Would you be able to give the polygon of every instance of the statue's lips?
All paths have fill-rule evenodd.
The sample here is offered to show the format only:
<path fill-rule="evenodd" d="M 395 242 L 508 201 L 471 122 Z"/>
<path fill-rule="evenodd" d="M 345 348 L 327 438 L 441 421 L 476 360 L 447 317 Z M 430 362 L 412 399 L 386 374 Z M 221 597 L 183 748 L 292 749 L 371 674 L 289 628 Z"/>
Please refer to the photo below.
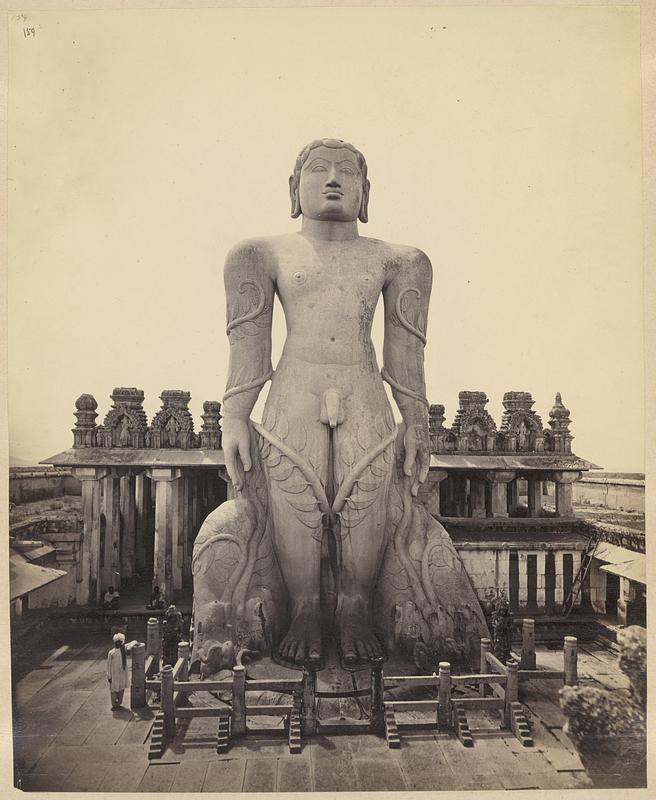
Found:
<path fill-rule="evenodd" d="M 326 199 L 333 200 L 338 200 L 342 199 L 343 195 L 341 192 L 333 191 L 329 191 L 331 192 L 325 192 L 323 193 L 326 198 Z"/>

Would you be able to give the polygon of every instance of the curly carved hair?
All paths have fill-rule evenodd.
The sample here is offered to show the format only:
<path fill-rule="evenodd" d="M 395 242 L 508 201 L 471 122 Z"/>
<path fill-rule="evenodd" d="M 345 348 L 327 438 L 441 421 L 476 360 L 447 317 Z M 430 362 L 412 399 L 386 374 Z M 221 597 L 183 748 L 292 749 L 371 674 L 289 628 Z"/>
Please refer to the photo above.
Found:
<path fill-rule="evenodd" d="M 363 198 L 358 218 L 365 224 L 368 220 L 367 208 L 369 183 L 367 179 L 367 163 L 363 154 L 351 144 L 342 140 L 327 138 L 314 140 L 304 147 L 297 157 L 292 174 L 289 179 L 292 208 L 291 213 L 292 218 L 298 218 L 301 214 L 300 202 L 298 190 L 301 171 L 312 150 L 322 146 L 337 149 L 348 149 L 355 154 L 362 177 L 363 183 Z"/>

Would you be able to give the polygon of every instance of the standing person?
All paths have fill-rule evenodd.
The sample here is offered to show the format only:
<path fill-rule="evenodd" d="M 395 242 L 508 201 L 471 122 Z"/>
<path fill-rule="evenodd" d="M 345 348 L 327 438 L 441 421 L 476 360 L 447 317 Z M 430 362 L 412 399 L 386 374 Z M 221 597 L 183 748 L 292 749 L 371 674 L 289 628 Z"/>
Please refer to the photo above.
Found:
<path fill-rule="evenodd" d="M 112 706 L 112 710 L 120 708 L 122 703 L 124 691 L 128 684 L 127 659 L 127 655 L 125 645 L 125 637 L 123 633 L 118 633 L 113 636 L 114 647 L 109 651 L 107 659 L 107 677 L 109 684 Z"/>
<path fill-rule="evenodd" d="M 162 646 L 163 666 L 169 665 L 174 666 L 177 660 L 178 643 L 182 640 L 182 626 L 183 622 L 182 615 L 177 609 L 175 605 L 170 605 L 165 612 L 162 629 Z"/>

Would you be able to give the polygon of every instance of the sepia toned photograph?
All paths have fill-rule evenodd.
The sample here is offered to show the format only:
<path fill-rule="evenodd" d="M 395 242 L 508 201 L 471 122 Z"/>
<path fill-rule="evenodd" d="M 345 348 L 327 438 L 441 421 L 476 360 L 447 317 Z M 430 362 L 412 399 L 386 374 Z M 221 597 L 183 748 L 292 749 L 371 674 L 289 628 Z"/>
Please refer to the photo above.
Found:
<path fill-rule="evenodd" d="M 8 12 L 8 599 L 11 701 L 6 780 L 10 796 L 87 793 L 483 792 L 616 789 L 647 796 L 647 610 L 641 13 L 639 5 L 462 5 L 451 6 L 19 9 Z"/>

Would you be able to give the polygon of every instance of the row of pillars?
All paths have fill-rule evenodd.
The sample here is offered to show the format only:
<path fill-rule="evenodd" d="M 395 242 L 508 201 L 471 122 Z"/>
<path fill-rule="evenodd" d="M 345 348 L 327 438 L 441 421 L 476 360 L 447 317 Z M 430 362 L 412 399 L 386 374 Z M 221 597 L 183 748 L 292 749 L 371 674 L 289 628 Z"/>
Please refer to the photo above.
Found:
<path fill-rule="evenodd" d="M 515 514 L 520 507 L 517 472 L 507 470 L 488 470 L 472 473 L 449 473 L 444 470 L 434 470 L 430 472 L 424 498 L 430 513 L 443 516 L 482 518 L 506 518 Z M 526 476 L 528 517 L 539 518 L 542 508 L 543 481 L 552 481 L 555 485 L 556 515 L 563 517 L 573 517 L 572 494 L 572 484 L 582 476 L 579 472 L 553 471 Z"/>
<path fill-rule="evenodd" d="M 110 585 L 116 588 L 125 580 L 151 571 L 167 599 L 172 599 L 174 591 L 182 589 L 183 577 L 191 575 L 191 558 L 194 538 L 205 516 L 225 498 L 224 485 L 216 471 L 187 470 L 168 467 L 149 468 L 142 471 L 132 468 L 78 467 L 73 469 L 73 475 L 82 482 L 83 537 L 80 567 L 78 571 L 76 601 L 79 606 L 97 603 Z"/>

